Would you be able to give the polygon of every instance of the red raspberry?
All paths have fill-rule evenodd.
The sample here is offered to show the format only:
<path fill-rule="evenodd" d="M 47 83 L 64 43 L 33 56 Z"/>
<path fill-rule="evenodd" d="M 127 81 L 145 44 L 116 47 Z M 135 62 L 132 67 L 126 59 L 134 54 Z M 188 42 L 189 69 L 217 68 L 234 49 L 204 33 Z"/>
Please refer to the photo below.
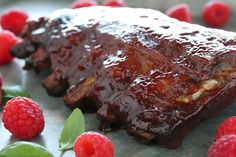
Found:
<path fill-rule="evenodd" d="M 167 16 L 180 20 L 178 21 L 183 21 L 187 22 L 192 23 L 192 17 L 190 9 L 188 5 L 184 3 L 180 4 L 179 4 L 170 8 L 166 11 L 166 15 L 169 15 Z"/>
<path fill-rule="evenodd" d="M 208 157 L 235 157 L 236 155 L 236 135 L 226 135 L 228 136 L 224 136 L 219 139 L 215 142 L 213 144 L 208 151 Z"/>
<path fill-rule="evenodd" d="M 76 140 L 76 141 L 74 145 L 74 149 L 76 156 L 77 157 L 113 157 L 114 155 L 114 147 L 111 141 L 106 137 L 105 136 L 95 132 L 88 132 L 81 134 Z"/>
<path fill-rule="evenodd" d="M 103 4 L 104 6 L 117 7 L 125 7 L 128 5 L 123 1 L 125 0 L 106 0 Z"/>
<path fill-rule="evenodd" d="M 2 28 L 10 31 L 17 35 L 21 35 L 20 34 L 23 30 L 26 24 L 28 17 L 27 13 L 21 10 L 11 10 L 7 12 L 3 14 L 2 13 L 1 20 L 1 24 Z"/>
<path fill-rule="evenodd" d="M 7 129 L 17 138 L 21 139 L 28 140 L 32 139 L 37 136 L 43 131 L 44 127 L 44 118 L 42 109 L 31 99 L 23 97 L 17 97 L 12 99 L 7 102 L 5 107 L 4 108 L 2 116 L 2 120 L 6 129 Z"/>
<path fill-rule="evenodd" d="M 9 63 L 13 60 L 13 56 L 10 54 L 10 50 L 12 46 L 13 46 L 17 43 L 18 39 L 14 34 L 8 31 L 1 31 L 0 34 L 0 65 L 8 64 Z"/>
<path fill-rule="evenodd" d="M 204 6 L 202 14 L 203 19 L 209 26 L 216 27 L 220 27 L 224 25 L 228 22 L 230 15 L 230 6 L 223 2 L 219 1 L 208 1 Z"/>
<path fill-rule="evenodd" d="M 236 116 L 235 116 L 228 118 L 222 123 L 218 126 L 217 135 L 216 133 L 216 138 L 215 138 L 216 140 L 222 137 L 223 136 L 232 134 L 236 135 Z"/>
<path fill-rule="evenodd" d="M 70 8 L 75 9 L 85 7 L 96 6 L 97 4 L 98 3 L 94 0 L 77 0 L 71 4 Z"/>

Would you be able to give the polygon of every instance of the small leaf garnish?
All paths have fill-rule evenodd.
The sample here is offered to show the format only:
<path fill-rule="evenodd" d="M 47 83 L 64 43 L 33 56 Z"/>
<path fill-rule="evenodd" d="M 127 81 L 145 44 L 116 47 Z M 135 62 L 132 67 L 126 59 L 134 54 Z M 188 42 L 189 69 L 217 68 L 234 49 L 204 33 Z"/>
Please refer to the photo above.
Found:
<path fill-rule="evenodd" d="M 75 141 L 78 136 L 82 134 L 85 130 L 85 121 L 82 113 L 79 109 L 75 109 L 71 114 L 67 120 L 66 121 L 63 129 L 60 135 L 59 140 L 59 150 L 63 151 L 68 150 L 73 148 L 74 144 Z"/>
<path fill-rule="evenodd" d="M 4 104 L 5 105 L 7 101 L 13 98 L 18 96 L 31 98 L 31 97 L 25 89 L 18 85 L 14 86 L 10 86 L 2 89 L 3 98 L 2 99 L 2 104 Z"/>
<path fill-rule="evenodd" d="M 0 151 L 0 157 L 54 157 L 51 153 L 42 146 L 38 144 L 30 142 L 29 142 L 19 141 L 21 142 L 16 142 L 12 144 L 7 146 Z"/>

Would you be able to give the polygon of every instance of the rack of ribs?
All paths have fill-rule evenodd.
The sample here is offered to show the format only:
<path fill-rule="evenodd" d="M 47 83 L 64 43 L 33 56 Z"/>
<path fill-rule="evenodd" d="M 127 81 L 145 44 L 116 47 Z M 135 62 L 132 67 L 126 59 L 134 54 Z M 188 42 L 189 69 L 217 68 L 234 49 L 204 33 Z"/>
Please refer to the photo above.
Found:
<path fill-rule="evenodd" d="M 198 124 L 204 120 L 214 116 L 223 109 L 234 102 L 236 98 L 236 33 L 207 28 L 197 25 L 178 21 L 168 17 L 160 12 L 148 9 L 120 8 L 98 7 L 79 8 L 75 10 L 65 9 L 59 10 L 44 18 L 29 22 L 21 36 L 23 40 L 12 49 L 12 54 L 19 58 L 24 58 L 26 62 L 24 69 L 33 69 L 38 72 L 47 69 L 51 69 L 51 75 L 41 82 L 49 94 L 55 96 L 64 95 L 64 102 L 72 108 L 78 107 L 84 110 L 96 109 L 98 118 L 101 122 L 101 129 L 105 130 L 117 125 L 126 129 L 129 135 L 170 148 L 178 148 L 181 144 L 185 135 Z"/>

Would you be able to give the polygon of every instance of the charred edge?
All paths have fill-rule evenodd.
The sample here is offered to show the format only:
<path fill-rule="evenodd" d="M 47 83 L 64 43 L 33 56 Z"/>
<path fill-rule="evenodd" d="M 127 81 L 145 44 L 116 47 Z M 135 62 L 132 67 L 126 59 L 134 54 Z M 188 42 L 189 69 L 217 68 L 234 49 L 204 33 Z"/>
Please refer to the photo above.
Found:
<path fill-rule="evenodd" d="M 18 58 L 19 58 L 23 59 L 28 57 L 36 51 L 38 47 L 38 44 L 37 43 L 33 43 L 29 41 L 25 41 L 20 43 L 19 43 L 14 46 L 10 51 L 12 55 Z"/>

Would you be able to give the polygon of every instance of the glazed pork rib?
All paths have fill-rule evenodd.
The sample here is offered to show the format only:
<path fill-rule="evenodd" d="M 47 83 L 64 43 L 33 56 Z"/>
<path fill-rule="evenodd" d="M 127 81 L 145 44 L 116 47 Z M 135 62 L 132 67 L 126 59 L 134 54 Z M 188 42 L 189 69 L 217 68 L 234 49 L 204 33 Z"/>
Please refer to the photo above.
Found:
<path fill-rule="evenodd" d="M 236 96 L 236 33 L 208 28 L 175 20 L 166 16 L 160 12 L 148 9 L 90 7 L 75 10 L 65 9 L 54 12 L 48 17 L 29 22 L 27 27 L 22 35 L 23 41 L 12 49 L 12 54 L 19 58 L 24 58 L 26 62 L 25 69 L 33 68 L 37 71 L 51 68 L 51 75 L 41 82 L 50 95 L 64 95 L 64 102 L 73 108 L 78 107 L 85 109 L 96 109 L 98 119 L 102 122 L 103 130 L 114 124 L 118 124 L 124 127 L 129 134 L 161 145 L 170 148 L 176 148 L 180 146 L 185 135 L 200 122 L 215 115 L 235 100 Z"/>

